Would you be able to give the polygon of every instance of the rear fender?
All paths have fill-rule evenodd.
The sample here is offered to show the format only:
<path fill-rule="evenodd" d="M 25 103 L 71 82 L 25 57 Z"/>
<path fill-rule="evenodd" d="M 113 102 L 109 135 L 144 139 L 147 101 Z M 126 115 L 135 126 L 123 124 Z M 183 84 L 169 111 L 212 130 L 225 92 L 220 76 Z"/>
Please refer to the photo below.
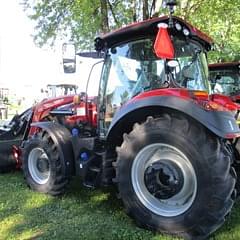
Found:
<path fill-rule="evenodd" d="M 61 125 L 57 123 L 49 122 L 39 122 L 31 124 L 31 127 L 35 127 L 35 128 L 44 130 L 45 131 L 49 134 L 57 148 L 60 155 L 60 158 L 62 162 L 63 166 L 65 166 L 67 174 L 70 176 L 75 174 L 74 163 L 74 158 L 72 142 L 71 140 L 72 138 L 71 134 L 68 129 Z"/>
<path fill-rule="evenodd" d="M 219 137 L 229 139 L 237 137 L 240 135 L 240 131 L 233 114 L 234 113 L 222 111 L 208 111 L 199 106 L 192 101 L 181 98 L 174 96 L 154 96 L 131 102 L 125 105 L 116 113 L 108 130 L 106 138 L 110 142 L 115 141 L 116 137 L 123 134 L 125 132 L 131 131 L 132 125 L 136 122 L 140 122 L 145 120 L 147 116 L 151 115 L 156 116 L 160 114 L 164 111 L 173 111 L 183 113 L 199 122 L 203 125 L 210 131 Z"/>

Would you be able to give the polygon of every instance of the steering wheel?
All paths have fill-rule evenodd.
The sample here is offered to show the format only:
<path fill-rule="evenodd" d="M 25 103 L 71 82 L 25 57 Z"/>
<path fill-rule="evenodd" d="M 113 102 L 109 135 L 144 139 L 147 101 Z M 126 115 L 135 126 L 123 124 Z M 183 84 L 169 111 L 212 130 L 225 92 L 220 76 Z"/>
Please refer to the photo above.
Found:
<path fill-rule="evenodd" d="M 149 73 L 147 73 L 147 77 L 149 80 L 150 84 L 150 88 L 153 89 L 163 88 L 165 83 L 162 78 L 155 74 L 151 72 Z"/>
<path fill-rule="evenodd" d="M 182 68 L 181 75 L 181 86 L 186 87 L 187 87 L 187 82 L 190 81 L 194 80 L 194 75 L 193 75 L 194 73 L 191 68 L 192 67 L 191 63 L 190 65 L 185 66 Z"/>

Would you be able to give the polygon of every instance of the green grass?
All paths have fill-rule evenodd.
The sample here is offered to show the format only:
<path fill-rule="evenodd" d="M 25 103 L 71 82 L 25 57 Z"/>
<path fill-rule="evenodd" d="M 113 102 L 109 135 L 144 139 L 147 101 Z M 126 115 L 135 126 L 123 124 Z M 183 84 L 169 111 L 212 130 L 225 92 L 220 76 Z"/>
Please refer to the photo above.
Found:
<path fill-rule="evenodd" d="M 78 179 L 74 179 L 68 192 L 60 198 L 56 198 L 37 193 L 29 190 L 26 186 L 21 173 L 12 173 L 10 174 L 0 175 L 0 240 L 11 239 L 23 240 L 32 239 L 55 239 L 59 240 L 64 239 L 88 239 L 93 240 L 110 239 L 138 240 L 136 239 L 157 240 L 176 240 L 176 238 L 156 234 L 146 230 L 138 228 L 130 218 L 125 213 L 121 201 L 117 200 L 114 194 L 110 194 L 109 191 L 84 189 Z M 237 203 L 231 215 L 224 225 L 210 240 L 236 240 L 240 239 L 240 205 Z"/>

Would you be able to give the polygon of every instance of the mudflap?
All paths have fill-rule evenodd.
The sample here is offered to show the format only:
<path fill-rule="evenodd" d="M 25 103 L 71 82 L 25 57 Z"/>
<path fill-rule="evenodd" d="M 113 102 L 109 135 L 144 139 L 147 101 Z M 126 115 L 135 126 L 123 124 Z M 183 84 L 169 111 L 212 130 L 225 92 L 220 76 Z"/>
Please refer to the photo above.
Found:
<path fill-rule="evenodd" d="M 0 173 L 5 173 L 13 170 L 16 169 L 17 163 L 17 162 L 14 156 L 14 150 L 13 152 L 14 146 L 18 146 L 21 144 L 21 140 L 15 140 L 13 141 L 0 141 Z"/>

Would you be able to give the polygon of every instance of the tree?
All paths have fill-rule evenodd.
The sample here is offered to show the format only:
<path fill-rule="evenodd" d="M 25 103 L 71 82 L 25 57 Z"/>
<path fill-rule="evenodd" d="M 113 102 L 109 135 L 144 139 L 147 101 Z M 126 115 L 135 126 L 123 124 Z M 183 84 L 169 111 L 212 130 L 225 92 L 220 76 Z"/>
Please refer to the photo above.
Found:
<path fill-rule="evenodd" d="M 240 60 L 240 46 L 239 42 L 240 38 L 240 10 L 238 4 L 236 4 L 236 1 L 228 0 L 182 0 L 180 6 L 180 8 L 177 14 L 193 24 L 209 35 L 214 39 L 215 43 L 215 51 L 209 53 L 209 57 L 210 61 L 225 61 Z"/>
<path fill-rule="evenodd" d="M 22 4 L 30 19 L 34 20 L 36 23 L 36 33 L 34 36 L 34 40 L 38 46 L 42 46 L 45 44 L 53 44 L 59 35 L 69 38 L 84 49 L 93 47 L 93 38 L 101 33 L 105 33 L 132 22 L 149 18 L 154 5 L 156 1 L 154 0 L 130 0 L 128 1 L 114 0 L 50 0 L 52 1 L 44 0 L 36 1 L 30 0 L 22 0 Z"/>
<path fill-rule="evenodd" d="M 53 44 L 58 36 L 62 36 L 73 41 L 82 49 L 93 49 L 93 39 L 98 35 L 112 30 L 133 22 L 143 20 L 167 12 L 161 8 L 161 1 L 157 0 L 87 0 L 41 0 L 37 1 L 31 0 L 22 0 L 25 9 L 30 18 L 36 22 L 36 33 L 34 37 L 35 42 L 40 46 L 47 44 Z M 216 51 L 209 55 L 212 61 L 234 60 L 239 60 L 240 44 L 239 45 L 240 33 L 240 11 L 238 5 L 233 0 L 181 0 L 175 14 L 190 22 L 194 25 L 214 38 L 216 45 Z"/>

